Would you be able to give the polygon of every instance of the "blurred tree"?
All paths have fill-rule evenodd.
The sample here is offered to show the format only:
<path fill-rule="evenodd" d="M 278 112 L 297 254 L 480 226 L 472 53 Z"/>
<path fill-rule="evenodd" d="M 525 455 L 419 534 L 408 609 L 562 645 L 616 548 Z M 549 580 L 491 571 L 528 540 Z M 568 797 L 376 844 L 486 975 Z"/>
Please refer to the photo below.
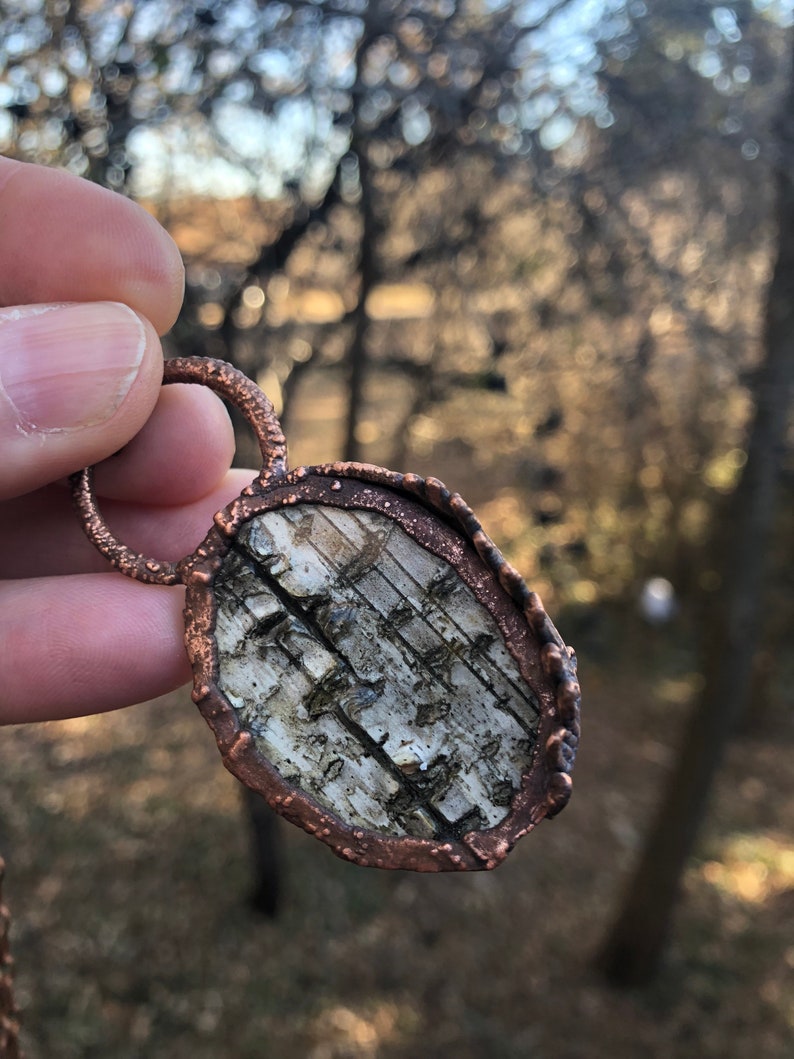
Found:
<path fill-rule="evenodd" d="M 749 704 L 754 656 L 760 645 L 765 562 L 773 534 L 777 487 L 784 458 L 794 386 L 794 55 L 789 89 L 782 103 L 777 125 L 777 255 L 767 299 L 764 334 L 764 360 L 751 380 L 755 411 L 747 443 L 747 459 L 722 532 L 720 590 L 705 617 L 703 690 L 692 710 L 682 744 L 614 926 L 605 944 L 601 959 L 608 976 L 620 984 L 637 985 L 648 981 L 657 971 L 683 872 L 706 811 L 710 788 L 725 747 Z"/>
<path fill-rule="evenodd" d="M 412 378 L 414 396 L 396 433 L 406 439 L 414 420 L 462 381 L 494 393 L 510 383 L 493 354 L 527 344 L 527 320 L 505 331 L 482 301 L 436 299 L 431 328 L 410 324 L 385 354 L 383 328 L 369 313 L 368 297 L 379 281 L 430 273 L 432 286 L 467 291 L 482 285 L 482 270 L 470 266 L 494 230 L 492 203 L 497 183 L 512 174 L 523 187 L 506 206 L 522 208 L 531 197 L 571 198 L 580 216 L 568 222 L 573 265 L 563 284 L 579 277 L 585 302 L 627 316 L 636 308 L 626 276 L 637 269 L 638 254 L 690 317 L 689 276 L 660 264 L 632 215 L 619 233 L 628 188 L 648 180 L 661 163 L 692 167 L 691 150 L 705 133 L 735 154 L 747 84 L 764 69 L 763 33 L 748 42 L 764 4 L 647 4 L 633 0 L 499 0 L 414 0 L 396 5 L 380 0 L 326 0 L 322 4 L 144 0 L 136 4 L 3 1 L 0 65 L 0 137 L 23 157 L 62 164 L 138 196 L 180 185 L 184 190 L 239 189 L 292 201 L 283 235 L 224 280 L 209 336 L 201 283 L 191 283 L 176 341 L 186 353 L 200 344 L 256 373 L 268 356 L 288 400 L 309 367 L 346 360 L 349 383 L 345 453 L 361 457 L 366 365 L 380 348 L 379 367 Z M 319 226 L 325 231 L 322 248 L 341 257 L 335 276 L 341 307 L 332 318 L 299 326 L 266 305 L 269 284 Z M 435 169 L 447 176 L 432 208 L 409 218 L 410 230 L 395 231 L 396 199 L 416 195 L 421 175 Z M 647 330 L 631 342 L 635 393 L 623 411 L 646 404 L 654 338 Z M 532 305 L 534 263 L 521 260 L 528 248 L 513 245 L 507 270 L 526 269 L 524 300 Z M 547 325 L 565 316 L 566 287 L 543 301 Z M 330 220 L 342 203 L 355 218 L 345 226 Z"/>
<path fill-rule="evenodd" d="M 281 389 L 287 415 L 299 385 L 318 369 L 345 370 L 349 383 L 344 446 L 349 457 L 380 458 L 390 438 L 395 464 L 430 462 L 443 475 L 445 451 L 468 464 L 513 559 L 542 592 L 584 606 L 626 599 L 648 575 L 666 575 L 689 604 L 719 577 L 710 545 L 713 528 L 742 468 L 749 405 L 744 380 L 759 352 L 760 297 L 773 244 L 769 171 L 775 148 L 766 121 L 779 86 L 791 6 L 781 0 L 696 0 L 336 0 L 283 2 L 0 0 L 0 149 L 81 173 L 169 209 L 188 195 L 253 196 L 252 217 L 266 233 L 224 267 L 197 253 L 189 262 L 186 310 L 173 336 L 175 345 L 227 357 Z M 388 284 L 392 299 L 385 308 L 377 296 Z"/>
<path fill-rule="evenodd" d="M 442 157 L 448 166 L 460 150 L 489 152 L 498 160 L 527 154 L 538 143 L 549 151 L 569 139 L 583 117 L 607 126 L 612 118 L 596 74 L 601 63 L 597 44 L 610 48 L 631 27 L 626 3 L 610 0 L 594 5 L 572 0 L 494 3 L 413 0 L 401 4 L 332 0 L 321 3 L 176 3 L 172 0 L 150 0 L 133 5 L 5 2 L 2 30 L 6 43 L 5 85 L 7 137 L 23 156 L 59 162 L 120 189 L 129 181 L 134 160 L 173 141 L 169 165 L 177 167 L 219 148 L 256 191 L 278 195 L 291 185 L 302 199 L 321 199 L 327 213 L 329 184 L 343 185 L 360 212 L 356 304 L 346 312 L 349 395 L 345 448 L 348 458 L 360 456 L 358 433 L 368 347 L 367 298 L 378 278 L 383 206 L 378 208 L 379 177 L 386 171 L 418 171 Z M 252 284 L 248 274 L 226 300 L 223 336 L 232 337 L 241 291 Z"/>

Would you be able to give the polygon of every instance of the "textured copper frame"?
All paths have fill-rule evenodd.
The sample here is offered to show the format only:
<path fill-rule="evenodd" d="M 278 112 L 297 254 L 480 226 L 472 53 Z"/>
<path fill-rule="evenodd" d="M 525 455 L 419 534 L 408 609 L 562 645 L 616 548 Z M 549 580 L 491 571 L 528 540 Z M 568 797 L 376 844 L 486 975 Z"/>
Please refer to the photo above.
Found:
<path fill-rule="evenodd" d="M 96 506 L 90 467 L 73 477 L 73 498 L 89 538 L 121 572 L 148 583 L 185 584 L 185 643 L 194 673 L 193 699 L 213 731 L 226 767 L 243 783 L 263 795 L 274 810 L 326 843 L 338 856 L 361 865 L 427 871 L 490 869 L 501 863 L 520 837 L 564 807 L 570 797 L 572 767 L 579 738 L 579 694 L 574 651 L 564 644 L 537 597 L 502 556 L 462 498 L 435 479 L 393 472 L 366 464 L 337 463 L 286 471 L 286 444 L 271 403 L 247 377 L 224 362 L 200 358 L 183 358 L 166 362 L 164 383 L 186 382 L 207 385 L 241 409 L 257 434 L 264 462 L 258 478 L 213 519 L 215 524 L 193 554 L 176 563 L 153 560 L 132 551 L 113 537 Z M 530 762 L 505 818 L 495 827 L 466 833 L 458 839 L 431 839 L 390 835 L 348 824 L 308 794 L 288 783 L 257 748 L 219 686 L 219 661 L 214 629 L 217 606 L 212 586 L 241 526 L 265 511 L 303 503 L 374 510 L 395 520 L 416 542 L 449 562 L 499 624 L 508 648 L 537 699 L 540 708 L 539 727 Z"/>

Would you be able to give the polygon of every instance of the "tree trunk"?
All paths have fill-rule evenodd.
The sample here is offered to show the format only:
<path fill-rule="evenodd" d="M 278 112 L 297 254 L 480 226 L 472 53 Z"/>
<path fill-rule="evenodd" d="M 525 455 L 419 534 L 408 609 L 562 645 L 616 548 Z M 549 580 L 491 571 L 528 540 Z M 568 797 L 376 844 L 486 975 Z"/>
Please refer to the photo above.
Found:
<path fill-rule="evenodd" d="M 248 904 L 255 911 L 269 918 L 275 918 L 279 912 L 283 885 L 283 857 L 280 828 L 281 824 L 276 814 L 260 795 L 245 787 L 241 787 L 245 815 L 248 819 L 253 881 Z"/>
<path fill-rule="evenodd" d="M 776 487 L 783 453 L 794 372 L 794 76 L 778 124 L 777 214 L 778 254 L 768 294 L 765 324 L 765 357 L 754 382 L 755 412 L 748 440 L 746 465 L 733 499 L 733 511 L 724 555 L 721 606 L 715 608 L 703 667 L 704 687 L 687 725 L 682 746 L 619 913 L 600 955 L 600 965 L 610 980 L 621 985 L 638 985 L 650 980 L 659 967 L 682 874 L 707 808 L 709 792 L 726 744 L 736 728 L 749 699 L 753 659 L 757 646 L 764 568 L 774 516 Z"/>
<path fill-rule="evenodd" d="M 358 159 L 361 196 L 360 204 L 362 224 L 359 264 L 360 281 L 358 302 L 354 314 L 353 334 L 348 352 L 348 397 L 343 458 L 350 461 L 361 460 L 361 445 L 358 430 L 365 401 L 365 388 L 368 356 L 367 339 L 370 321 L 366 311 L 366 302 L 375 282 L 376 265 L 375 246 L 376 230 L 371 169 L 363 134 L 355 137 L 353 146 Z"/>

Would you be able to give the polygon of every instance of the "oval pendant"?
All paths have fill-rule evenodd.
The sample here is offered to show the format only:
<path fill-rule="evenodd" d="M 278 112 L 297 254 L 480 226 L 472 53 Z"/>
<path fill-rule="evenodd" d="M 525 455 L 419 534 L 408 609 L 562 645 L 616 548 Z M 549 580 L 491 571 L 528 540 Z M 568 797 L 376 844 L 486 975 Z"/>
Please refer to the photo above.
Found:
<path fill-rule="evenodd" d="M 259 437 L 264 463 L 257 481 L 220 513 L 199 549 L 176 565 L 137 556 L 113 538 L 97 511 L 88 470 L 75 477 L 75 499 L 90 538 L 121 571 L 143 580 L 186 585 L 186 645 L 194 675 L 193 697 L 214 733 L 226 767 L 244 783 L 262 794 L 276 811 L 326 843 L 340 856 L 362 865 L 430 871 L 492 868 L 501 862 L 520 837 L 566 804 L 579 732 L 575 653 L 563 643 L 536 596 L 498 552 L 465 502 L 438 482 L 362 464 L 338 463 L 286 471 L 283 436 L 271 406 L 248 378 L 222 362 L 189 358 L 167 362 L 165 382 L 203 382 L 243 409 Z"/>

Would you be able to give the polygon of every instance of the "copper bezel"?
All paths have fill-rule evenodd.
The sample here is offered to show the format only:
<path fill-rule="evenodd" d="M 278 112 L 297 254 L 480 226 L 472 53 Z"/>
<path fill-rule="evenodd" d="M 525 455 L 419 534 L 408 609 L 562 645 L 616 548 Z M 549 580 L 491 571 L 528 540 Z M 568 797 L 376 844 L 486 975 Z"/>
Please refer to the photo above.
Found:
<path fill-rule="evenodd" d="M 571 785 L 569 774 L 578 740 L 578 688 L 573 651 L 565 646 L 544 611 L 537 595 L 532 593 L 483 532 L 470 507 L 436 480 L 404 475 L 363 464 L 340 463 L 293 470 L 264 489 L 241 496 L 216 516 L 215 525 L 196 552 L 177 568 L 186 588 L 186 644 L 194 672 L 193 698 L 214 733 L 225 765 L 240 781 L 263 796 L 275 811 L 327 844 L 339 856 L 360 865 L 426 871 L 488 869 L 500 864 L 517 841 L 544 817 L 554 815 L 567 803 Z M 219 661 L 214 629 L 217 606 L 213 589 L 215 578 L 241 527 L 258 514 L 298 503 L 375 510 L 395 520 L 416 542 L 449 562 L 499 624 L 506 643 L 540 706 L 539 728 L 531 759 L 505 820 L 490 829 L 466 833 L 459 841 L 393 836 L 347 823 L 304 791 L 288 783 L 257 747 L 219 686 Z"/>

